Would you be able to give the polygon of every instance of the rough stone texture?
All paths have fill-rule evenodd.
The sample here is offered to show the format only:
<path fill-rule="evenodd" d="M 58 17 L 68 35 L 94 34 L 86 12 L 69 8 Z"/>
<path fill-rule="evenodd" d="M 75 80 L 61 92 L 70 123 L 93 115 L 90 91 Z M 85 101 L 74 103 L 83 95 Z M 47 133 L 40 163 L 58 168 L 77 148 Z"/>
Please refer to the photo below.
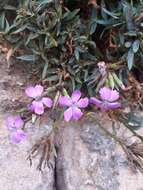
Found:
<path fill-rule="evenodd" d="M 64 129 L 62 147 L 59 149 L 57 167 L 57 179 L 59 190 L 67 190 L 65 189 L 72 190 L 99 190 L 108 189 L 113 190 L 118 189 L 119 185 L 116 174 L 117 170 L 116 169 L 116 163 L 113 161 L 114 157 L 113 149 L 114 151 L 114 143 L 109 139 L 102 135 L 97 125 L 86 123 L 81 130 L 78 124 L 73 124 Z M 79 137 L 82 135 L 82 138 Z"/>
<path fill-rule="evenodd" d="M 42 130 L 36 126 L 32 126 L 28 124 L 29 129 L 27 131 L 28 135 L 28 139 L 18 145 L 14 145 L 9 142 L 8 138 L 8 134 L 4 124 L 3 122 L 5 118 L 1 117 L 0 122 L 1 129 L 0 138 L 0 176 L 1 174 L 0 183 L 0 189 L 3 190 L 10 190 L 12 189 L 17 190 L 21 189 L 28 190 L 53 190 L 54 182 L 54 171 L 48 168 L 45 169 L 42 173 L 37 170 L 36 169 L 38 162 L 38 158 L 34 160 L 33 165 L 30 167 L 29 161 L 26 160 L 28 153 L 27 151 L 31 148 L 32 144 L 37 140 L 35 139 L 39 139 L 39 136 L 45 133 L 47 129 L 44 129 L 44 125 Z M 36 133 L 33 136 L 33 129 Z"/>
<path fill-rule="evenodd" d="M 80 123 L 72 123 L 63 127 L 62 134 L 62 142 L 59 147 L 57 161 L 56 165 L 57 173 L 57 190 L 139 190 L 143 189 L 143 184 L 142 182 L 143 178 L 142 174 L 138 171 L 135 173 L 131 170 L 126 159 L 126 157 L 122 149 L 109 137 L 101 130 L 97 124 L 85 120 L 84 122 Z M 101 117 L 99 114 L 98 119 L 99 117 L 103 126 L 110 130 L 111 128 L 111 122 L 105 117 Z M 129 136 L 130 134 L 124 129 L 124 135 Z"/>
<path fill-rule="evenodd" d="M 47 134 L 48 130 L 52 124 L 46 119 L 39 125 L 34 126 L 29 123 L 27 124 L 26 128 L 28 136 L 27 140 L 18 145 L 14 145 L 9 142 L 8 136 L 8 132 L 5 126 L 5 118 L 10 114 L 14 112 L 14 109 L 19 108 L 23 105 L 24 98 L 23 94 L 26 81 L 26 75 L 20 70 L 16 68 L 12 68 L 13 72 L 8 69 L 3 57 L 1 57 L 0 62 L 0 177 L 0 190 L 53 190 L 54 182 L 54 171 L 48 168 L 45 169 L 42 173 L 35 169 L 38 163 L 38 158 L 34 160 L 32 167 L 30 167 L 29 161 L 25 160 L 28 154 L 28 151 L 36 141 L 43 135 Z"/>
<path fill-rule="evenodd" d="M 133 173 L 129 167 L 124 153 L 120 147 L 109 137 L 106 136 L 96 123 L 86 120 L 76 123 L 62 123 L 56 137 L 57 159 L 51 158 L 53 165 L 53 169 L 47 167 L 42 173 L 36 170 L 36 167 L 38 163 L 38 158 L 34 159 L 32 167 L 30 167 L 29 163 L 26 159 L 28 151 L 37 140 L 51 130 L 52 122 L 46 115 L 39 124 L 33 125 L 29 122 L 26 126 L 26 129 L 28 136 L 27 140 L 18 145 L 12 145 L 8 139 L 8 133 L 5 127 L 5 123 L 4 122 L 7 115 L 11 113 L 16 109 L 22 107 L 25 98 L 23 95 L 23 91 L 28 81 L 27 77 L 21 69 L 15 68 L 12 65 L 12 72 L 8 69 L 6 64 L 1 56 L 0 63 L 0 138 L 0 190 L 76 190 L 143 190 L 143 175 L 139 172 Z M 111 130 L 111 123 L 107 118 L 100 114 L 97 119 L 101 120 L 103 126 L 110 130 Z M 118 130 L 123 137 L 130 136 L 121 125 L 121 132 Z"/>

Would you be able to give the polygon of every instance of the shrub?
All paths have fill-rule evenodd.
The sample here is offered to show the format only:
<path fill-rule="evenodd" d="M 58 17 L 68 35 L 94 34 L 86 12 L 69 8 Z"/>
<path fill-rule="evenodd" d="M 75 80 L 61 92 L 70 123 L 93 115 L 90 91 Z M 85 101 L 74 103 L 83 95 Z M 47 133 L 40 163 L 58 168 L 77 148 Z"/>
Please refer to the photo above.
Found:
<path fill-rule="evenodd" d="M 89 95 L 95 94 L 104 83 L 110 87 L 119 89 L 120 88 L 124 89 L 123 82 L 126 86 L 128 77 L 128 73 L 131 69 L 135 73 L 138 80 L 141 80 L 140 77 L 143 71 L 142 61 L 143 57 L 142 52 L 143 47 L 142 42 L 142 29 L 143 25 L 142 20 L 142 1 L 116 1 L 112 0 L 108 1 L 104 0 L 100 1 L 92 0 L 85 1 L 77 0 L 72 1 L 70 0 L 61 1 L 57 0 L 34 0 L 21 0 L 14 4 L 8 4 L 12 1 L 1 2 L 2 8 L 0 19 L 0 25 L 3 37 L 13 46 L 9 53 L 14 53 L 19 49 L 23 49 L 23 53 L 17 56 L 17 59 L 22 61 L 29 62 L 36 68 L 39 77 L 50 86 L 64 86 L 70 93 L 75 89 L 82 89 Z M 101 61 L 105 61 L 107 68 L 105 74 L 103 76 L 97 63 Z"/>

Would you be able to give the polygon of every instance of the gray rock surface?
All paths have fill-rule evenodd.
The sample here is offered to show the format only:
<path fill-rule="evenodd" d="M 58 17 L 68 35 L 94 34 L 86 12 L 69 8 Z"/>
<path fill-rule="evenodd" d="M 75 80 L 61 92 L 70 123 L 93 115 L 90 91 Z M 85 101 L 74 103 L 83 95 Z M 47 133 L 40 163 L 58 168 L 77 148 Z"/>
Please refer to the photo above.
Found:
<path fill-rule="evenodd" d="M 19 145 L 14 145 L 9 142 L 8 135 L 5 125 L 5 118 L 15 110 L 23 105 L 25 98 L 23 94 L 25 86 L 28 82 L 27 75 L 19 69 L 11 68 L 15 71 L 11 73 L 2 57 L 1 56 L 0 67 L 0 142 L 0 190 L 143 190 L 143 175 L 139 172 L 133 173 L 129 166 L 123 151 L 117 143 L 112 139 L 104 134 L 97 124 L 88 120 L 84 120 L 77 123 L 76 122 L 66 123 L 59 123 L 60 128 L 56 135 L 56 142 L 57 158 L 50 157 L 53 164 L 53 168 L 45 168 L 42 173 L 36 170 L 39 159 L 39 156 L 33 160 L 33 165 L 30 167 L 29 163 L 26 159 L 28 151 L 37 140 L 44 135 L 48 134 L 52 126 L 52 122 L 46 114 L 43 118 L 42 117 L 40 122 L 33 126 L 29 121 L 26 126 L 26 131 L 29 137 Z M 104 116 L 99 114 L 98 119 L 101 120 L 103 126 L 110 130 L 112 129 L 111 122 Z M 122 125 L 120 134 L 126 138 L 126 136 L 131 136 L 126 131 Z"/>
<path fill-rule="evenodd" d="M 86 123 L 82 128 L 77 124 L 73 124 L 65 128 L 64 131 L 62 147 L 59 149 L 57 167 L 57 178 L 59 190 L 67 190 L 65 189 L 74 190 L 106 190 L 112 190 L 119 189 L 119 183 L 117 179 L 117 174 L 118 170 L 116 166 L 116 162 L 114 160 L 114 143 L 109 139 L 105 137 L 99 129 L 97 125 L 94 125 L 90 123 Z M 79 137 L 82 136 L 82 138 Z M 64 180 L 64 185 L 63 183 Z"/>
<path fill-rule="evenodd" d="M 51 126 L 51 122 L 47 120 L 47 118 L 39 125 L 33 125 L 29 122 L 26 127 L 26 129 L 28 136 L 27 140 L 24 141 L 18 145 L 14 145 L 10 143 L 7 130 L 5 124 L 5 120 L 8 115 L 13 114 L 15 109 L 22 107 L 25 98 L 23 94 L 25 85 L 27 81 L 26 75 L 20 70 L 16 68 L 12 68 L 13 72 L 8 69 L 5 61 L 3 56 L 1 56 L 0 61 L 0 177 L 0 190 L 53 190 L 54 182 L 54 170 L 47 168 L 41 173 L 36 168 L 39 160 L 35 158 L 33 164 L 30 168 L 30 163 L 26 160 L 28 153 L 28 151 L 37 140 L 46 133 Z"/>

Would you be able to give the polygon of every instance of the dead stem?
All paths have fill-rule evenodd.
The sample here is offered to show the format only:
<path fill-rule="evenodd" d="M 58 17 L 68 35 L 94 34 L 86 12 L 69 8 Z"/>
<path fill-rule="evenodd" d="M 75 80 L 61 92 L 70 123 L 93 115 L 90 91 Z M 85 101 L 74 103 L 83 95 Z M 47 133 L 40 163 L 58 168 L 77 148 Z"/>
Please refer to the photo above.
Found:
<path fill-rule="evenodd" d="M 30 162 L 30 165 L 32 165 L 32 160 L 39 155 L 40 155 L 39 162 L 37 166 L 37 169 L 41 171 L 43 170 L 41 169 L 46 167 L 46 166 L 54 168 L 53 167 L 53 166 L 51 162 L 50 161 L 50 157 L 53 156 L 51 155 L 56 156 L 55 148 L 54 143 L 54 134 L 57 127 L 57 122 L 54 122 L 52 130 L 49 134 L 43 137 L 35 143 L 31 149 L 30 148 L 29 154 L 27 158 L 27 160 L 31 161 Z"/>

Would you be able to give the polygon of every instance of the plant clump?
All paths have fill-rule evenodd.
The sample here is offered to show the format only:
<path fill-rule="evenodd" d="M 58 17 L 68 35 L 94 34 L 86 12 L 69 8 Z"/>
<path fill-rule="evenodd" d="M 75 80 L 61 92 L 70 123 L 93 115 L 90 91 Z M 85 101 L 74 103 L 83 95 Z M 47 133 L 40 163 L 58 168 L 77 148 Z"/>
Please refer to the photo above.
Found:
<path fill-rule="evenodd" d="M 124 124 L 132 133 L 142 141 L 142 137 L 135 132 L 135 126 L 142 127 L 142 117 L 137 117 L 134 112 L 143 110 L 143 37 L 142 29 L 143 27 L 143 4 L 142 0 L 138 1 L 122 0 L 117 1 L 111 0 L 25 0 L 13 1 L 8 0 L 4 1 L 0 1 L 0 37 L 1 43 L 7 42 L 7 46 L 5 50 L 8 66 L 11 67 L 10 60 L 12 56 L 15 56 L 19 64 L 26 69 L 27 73 L 31 75 L 31 84 L 25 90 L 26 95 L 31 99 L 25 110 L 21 114 L 23 118 L 30 113 L 33 121 L 37 117 L 42 116 L 47 109 L 54 111 L 60 107 L 66 108 L 62 113 L 66 122 L 73 120 L 80 120 L 86 111 L 89 117 L 94 118 L 92 112 L 91 116 L 89 110 L 98 111 L 98 109 L 109 114 L 111 118 L 118 120 Z M 8 129 L 10 132 L 10 138 L 13 143 L 17 144 L 26 138 L 26 134 L 23 130 L 23 121 L 20 116 L 14 116 L 8 119 Z M 103 129 L 109 135 L 117 140 L 121 146 L 133 156 L 135 155 L 135 150 L 131 147 L 127 147 L 123 141 L 116 137 L 107 130 Z M 43 148 L 51 151 L 51 143 L 49 136 L 40 140 Z M 30 159 L 37 149 L 41 148 L 39 141 L 31 150 L 31 154 Z M 40 167 L 45 157 L 46 164 L 50 154 L 43 152 L 41 159 Z M 129 108 L 129 113 L 125 112 L 125 108 Z M 29 66 L 27 70 L 27 63 Z M 98 92 L 100 96 L 98 99 Z"/>

